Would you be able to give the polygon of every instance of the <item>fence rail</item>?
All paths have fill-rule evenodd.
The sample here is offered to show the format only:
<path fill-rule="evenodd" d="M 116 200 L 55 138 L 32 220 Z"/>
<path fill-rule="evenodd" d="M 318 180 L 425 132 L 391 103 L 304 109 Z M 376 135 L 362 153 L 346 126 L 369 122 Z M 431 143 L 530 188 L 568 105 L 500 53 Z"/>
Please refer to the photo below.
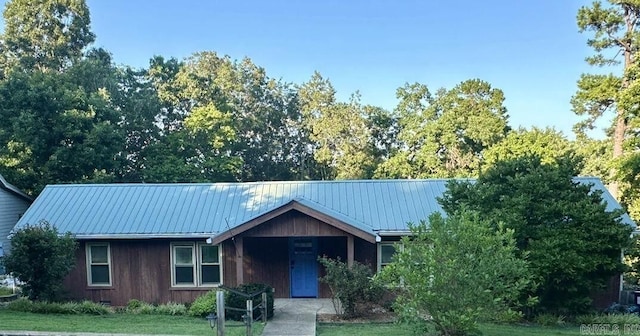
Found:
<path fill-rule="evenodd" d="M 252 336 L 252 323 L 261 319 L 263 323 L 267 323 L 267 302 L 268 298 L 267 293 L 267 287 L 253 293 L 246 293 L 227 287 L 221 286 L 216 294 L 217 306 L 217 336 L 225 336 L 225 327 L 233 327 L 242 326 L 246 327 L 246 336 Z M 237 307 L 225 306 L 224 291 L 228 291 L 238 295 L 246 299 L 246 308 Z M 226 325 L 225 321 L 226 311 L 235 311 L 246 312 L 242 316 L 243 324 L 239 325 Z M 262 299 L 260 304 L 253 306 L 253 299 L 260 295 Z M 258 315 L 254 314 L 256 310 L 260 310 Z"/>

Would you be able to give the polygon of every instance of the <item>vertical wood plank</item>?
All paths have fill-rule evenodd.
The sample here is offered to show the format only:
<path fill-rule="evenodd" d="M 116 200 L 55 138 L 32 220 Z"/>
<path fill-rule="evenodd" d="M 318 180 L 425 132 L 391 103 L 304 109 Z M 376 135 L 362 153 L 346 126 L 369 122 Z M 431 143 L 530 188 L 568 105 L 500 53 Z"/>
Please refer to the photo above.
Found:
<path fill-rule="evenodd" d="M 354 255 L 354 239 L 353 235 L 348 235 L 347 238 L 347 263 L 349 267 L 353 267 Z"/>
<path fill-rule="evenodd" d="M 244 272 L 243 268 L 244 262 L 244 247 L 243 240 L 244 240 L 242 236 L 235 237 L 236 257 L 237 257 L 236 262 L 236 279 L 238 285 L 244 284 Z"/>

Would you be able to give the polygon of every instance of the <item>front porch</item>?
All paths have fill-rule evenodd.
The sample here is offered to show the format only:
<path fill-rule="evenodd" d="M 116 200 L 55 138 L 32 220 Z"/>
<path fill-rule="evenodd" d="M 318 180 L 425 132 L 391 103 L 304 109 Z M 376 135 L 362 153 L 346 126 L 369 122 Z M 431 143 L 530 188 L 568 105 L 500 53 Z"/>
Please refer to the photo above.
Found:
<path fill-rule="evenodd" d="M 243 231 L 239 230 L 232 236 L 223 241 L 223 253 L 225 260 L 225 279 L 236 280 L 234 285 L 246 283 L 263 283 L 274 287 L 274 298 L 331 298 L 330 288 L 318 280 L 325 274 L 317 259 L 321 256 L 341 259 L 351 264 L 355 261 L 369 265 L 373 269 L 376 265 L 376 248 L 374 236 L 343 230 L 343 224 L 327 215 L 320 219 L 303 209 L 291 209 L 251 227 Z"/>

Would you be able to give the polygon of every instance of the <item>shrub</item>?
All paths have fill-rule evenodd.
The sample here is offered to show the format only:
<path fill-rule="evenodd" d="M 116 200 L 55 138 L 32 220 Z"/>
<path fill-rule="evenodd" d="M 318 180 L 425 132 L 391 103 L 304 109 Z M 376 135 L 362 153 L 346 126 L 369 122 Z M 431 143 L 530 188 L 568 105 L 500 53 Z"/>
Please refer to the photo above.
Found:
<path fill-rule="evenodd" d="M 350 267 L 339 259 L 334 260 L 326 257 L 322 257 L 318 259 L 325 268 L 327 274 L 319 280 L 329 285 L 334 301 L 334 306 L 337 306 L 335 300 L 339 301 L 341 305 L 343 314 L 347 317 L 354 317 L 358 315 L 357 306 L 358 303 L 371 301 L 382 293 L 382 287 L 372 280 L 373 274 L 372 270 L 367 266 L 356 261 Z"/>
<path fill-rule="evenodd" d="M 204 317 L 211 313 L 216 311 L 216 290 L 212 290 L 198 297 L 191 305 L 188 311 L 188 315 L 198 317 Z"/>
<path fill-rule="evenodd" d="M 519 311 L 511 309 L 506 309 L 508 310 L 503 310 L 495 312 L 489 316 L 486 320 L 489 322 L 501 324 L 512 324 L 517 323 L 522 321 L 524 317 L 523 313 Z"/>
<path fill-rule="evenodd" d="M 187 313 L 187 309 L 185 305 L 177 303 L 170 302 L 166 304 L 158 305 L 155 309 L 155 313 L 161 315 L 170 315 L 174 316 L 179 315 L 186 315 Z"/>
<path fill-rule="evenodd" d="M 403 248 L 396 252 L 393 262 L 383 269 L 381 277 L 401 289 L 394 308 L 402 319 L 417 326 L 423 326 L 425 322 L 434 326 L 438 333 L 445 335 L 465 335 L 477 331 L 477 322 L 507 312 L 512 308 L 516 308 L 521 292 L 531 284 L 527 263 L 516 256 L 516 248 L 512 230 L 494 229 L 489 223 L 479 220 L 477 214 L 470 212 L 463 212 L 444 218 L 439 214 L 430 215 L 428 227 L 426 222 L 422 222 L 418 225 L 410 225 L 413 235 L 402 239 Z"/>
<path fill-rule="evenodd" d="M 144 302 L 141 301 L 136 299 L 132 299 L 128 301 L 126 306 L 127 310 L 134 310 L 140 307 L 141 307 Z"/>
<path fill-rule="evenodd" d="M 557 315 L 545 313 L 537 315 L 534 319 L 534 322 L 540 325 L 545 326 L 561 326 L 565 324 L 565 316 L 561 315 Z"/>
<path fill-rule="evenodd" d="M 626 325 L 640 325 L 640 317 L 636 314 L 592 314 L 588 315 L 580 315 L 575 318 L 575 322 L 578 324 L 606 324 L 611 325 L 616 324 L 620 326 L 620 331 Z"/>
<path fill-rule="evenodd" d="M 8 295 L 12 295 L 13 294 L 13 290 L 11 288 L 7 287 L 0 286 L 0 296 Z"/>
<path fill-rule="evenodd" d="M 265 284 L 253 283 L 249 284 L 243 284 L 232 289 L 242 293 L 251 294 L 256 293 L 265 289 L 267 294 L 267 318 L 269 319 L 273 317 L 274 312 L 273 289 L 272 287 Z M 228 290 L 225 300 L 225 305 L 231 307 L 242 308 L 246 308 L 246 303 L 247 299 L 246 297 Z M 240 311 L 232 311 L 230 310 L 225 313 L 227 318 L 235 320 L 240 320 L 245 313 Z M 252 299 L 254 308 L 262 303 L 262 296 L 258 295 Z M 258 314 L 257 311 L 253 314 Z"/>
<path fill-rule="evenodd" d="M 6 268 L 7 272 L 11 272 L 24 283 L 23 288 L 26 295 L 32 300 L 53 301 L 57 299 L 64 278 L 74 266 L 77 244 L 70 234 L 59 235 L 57 229 L 45 221 L 43 221 L 36 225 L 28 225 L 15 233 L 11 240 L 11 254 L 5 256 L 3 262 Z"/>
<path fill-rule="evenodd" d="M 54 302 L 32 301 L 26 298 L 19 298 L 19 299 L 9 303 L 7 309 L 15 311 L 27 312 L 43 314 L 76 314 L 99 315 L 105 315 L 113 313 L 113 310 L 108 307 L 102 305 L 91 301 L 59 303 Z"/>
<path fill-rule="evenodd" d="M 32 310 L 32 303 L 29 299 L 22 297 L 12 302 L 11 302 L 7 305 L 7 309 L 15 311 L 27 312 L 31 312 Z"/>
<path fill-rule="evenodd" d="M 75 304 L 75 309 L 76 313 L 80 314 L 95 315 L 105 315 L 113 313 L 113 310 L 110 308 L 101 304 L 86 300 Z"/>

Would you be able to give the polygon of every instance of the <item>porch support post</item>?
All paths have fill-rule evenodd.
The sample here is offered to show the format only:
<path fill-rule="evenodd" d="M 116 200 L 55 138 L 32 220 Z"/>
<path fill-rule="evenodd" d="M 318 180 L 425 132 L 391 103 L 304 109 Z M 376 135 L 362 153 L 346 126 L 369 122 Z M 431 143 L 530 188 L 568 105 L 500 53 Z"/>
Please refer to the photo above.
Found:
<path fill-rule="evenodd" d="M 347 266 L 352 267 L 354 259 L 354 239 L 353 235 L 348 235 L 347 238 Z"/>
<path fill-rule="evenodd" d="M 239 285 L 244 283 L 243 274 L 243 256 L 244 258 L 243 237 L 241 236 L 237 236 L 234 238 L 236 250 L 236 285 Z"/>

